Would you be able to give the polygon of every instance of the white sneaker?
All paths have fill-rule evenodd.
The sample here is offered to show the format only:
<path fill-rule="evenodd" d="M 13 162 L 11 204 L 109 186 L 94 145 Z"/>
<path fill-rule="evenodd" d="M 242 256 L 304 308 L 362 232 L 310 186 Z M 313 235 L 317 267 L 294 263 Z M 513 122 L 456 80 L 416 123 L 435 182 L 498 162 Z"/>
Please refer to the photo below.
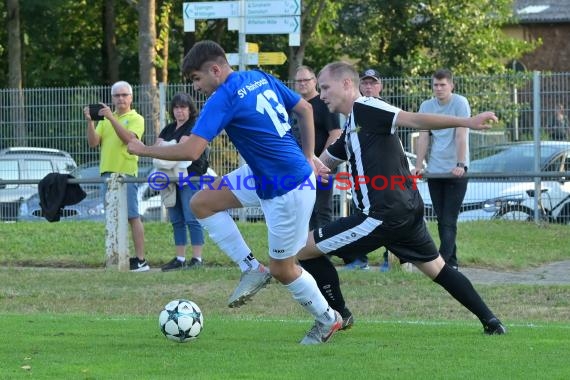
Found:
<path fill-rule="evenodd" d="M 268 269 L 261 265 L 256 270 L 249 270 L 242 273 L 239 284 L 238 285 L 231 296 L 229 297 L 228 304 L 229 308 L 239 307 L 243 305 L 248 301 L 260 290 L 270 283 L 272 277 Z"/>
<path fill-rule="evenodd" d="M 300 344 L 305 345 L 313 345 L 317 344 L 326 343 L 332 336 L 336 332 L 342 328 L 343 324 L 343 319 L 339 312 L 334 311 L 335 316 L 335 320 L 330 325 L 326 325 L 320 321 L 316 320 L 314 324 L 305 337 L 301 340 Z"/>

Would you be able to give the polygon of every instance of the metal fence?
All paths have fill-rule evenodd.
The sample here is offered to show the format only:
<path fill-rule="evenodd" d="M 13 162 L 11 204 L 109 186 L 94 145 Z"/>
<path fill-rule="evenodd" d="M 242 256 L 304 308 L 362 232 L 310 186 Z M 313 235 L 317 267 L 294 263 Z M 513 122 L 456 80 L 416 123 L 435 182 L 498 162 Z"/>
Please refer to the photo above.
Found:
<path fill-rule="evenodd" d="M 486 110 L 494 110 L 502 121 L 495 130 L 481 133 L 472 131 L 470 141 L 472 155 L 498 144 L 529 140 L 535 142 L 535 147 L 542 140 L 568 140 L 567 132 L 556 123 L 556 112 L 562 108 L 567 117 L 565 108 L 570 102 L 570 73 L 539 73 L 535 72 L 495 76 L 455 77 L 455 92 L 466 96 L 474 113 Z M 82 111 L 84 105 L 100 102 L 111 104 L 110 87 L 106 86 L 25 89 L 21 90 L 7 89 L 0 90 L 0 150 L 13 147 L 37 147 L 58 149 L 69 153 L 77 165 L 88 165 L 99 161 L 99 151 L 88 147 L 86 137 L 86 124 Z M 134 94 L 133 107 L 145 117 L 146 126 L 144 141 L 148 144 L 154 143 L 159 131 L 168 121 L 168 101 L 175 92 L 188 92 L 196 99 L 199 107 L 203 104 L 203 97 L 195 93 L 189 84 L 161 84 L 156 90 L 147 86 L 133 86 Z M 415 77 L 411 78 L 383 78 L 384 88 L 382 95 L 388 102 L 409 111 L 417 111 L 422 101 L 431 97 L 431 77 Z M 211 143 L 211 167 L 219 174 L 227 173 L 240 165 L 239 154 L 223 133 Z M 0 203 L 7 203 L 3 194 L 7 192 L 10 180 L 21 178 L 16 174 L 6 174 L 6 168 L 0 167 Z M 399 131 L 405 150 L 414 153 L 416 132 L 402 128 Z M 18 219 L 19 212 L 13 209 L 17 206 L 13 205 L 0 207 L 0 219 Z M 569 169 L 562 167 L 559 181 L 563 188 L 570 190 L 563 174 Z M 149 166 L 149 161 L 143 159 L 142 166 Z M 9 217 L 5 215 L 8 207 L 11 211 Z M 19 197 L 20 205 L 25 197 Z"/>

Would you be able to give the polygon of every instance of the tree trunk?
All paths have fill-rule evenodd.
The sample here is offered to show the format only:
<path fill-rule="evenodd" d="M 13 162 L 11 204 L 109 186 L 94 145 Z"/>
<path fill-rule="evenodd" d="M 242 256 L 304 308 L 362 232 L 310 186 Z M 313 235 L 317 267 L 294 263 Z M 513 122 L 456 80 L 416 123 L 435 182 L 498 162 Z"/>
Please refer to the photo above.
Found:
<path fill-rule="evenodd" d="M 14 137 L 14 144 L 18 146 L 27 146 L 26 116 L 24 108 L 24 97 L 22 87 L 22 57 L 21 46 L 20 23 L 19 0 L 6 0 L 7 10 L 8 46 L 8 58 L 9 62 L 8 73 L 8 85 L 11 90 L 9 92 L 9 123 L 13 125 Z"/>
<path fill-rule="evenodd" d="M 155 137 L 160 130 L 159 111 L 159 103 L 156 76 L 155 60 L 156 56 L 156 45 L 155 0 L 140 0 L 138 4 L 139 24 L 139 74 L 143 92 L 140 97 L 142 114 L 147 122 L 151 120 L 150 130 L 148 123 L 146 129 L 147 142 L 154 142 Z"/>
<path fill-rule="evenodd" d="M 105 72 L 103 81 L 108 84 L 113 84 L 119 80 L 119 56 L 117 52 L 117 45 L 115 32 L 116 28 L 115 15 L 114 0 L 105 0 L 102 16 L 103 18 L 102 22 L 104 35 L 103 40 L 103 63 Z"/>
<path fill-rule="evenodd" d="M 171 15 L 172 5 L 169 3 L 164 3 L 161 8 L 161 13 L 159 19 L 160 19 L 158 37 L 158 41 L 160 48 L 161 64 L 161 68 L 160 75 L 158 81 L 162 83 L 168 83 L 168 68 L 169 42 L 169 38 L 171 30 Z"/>

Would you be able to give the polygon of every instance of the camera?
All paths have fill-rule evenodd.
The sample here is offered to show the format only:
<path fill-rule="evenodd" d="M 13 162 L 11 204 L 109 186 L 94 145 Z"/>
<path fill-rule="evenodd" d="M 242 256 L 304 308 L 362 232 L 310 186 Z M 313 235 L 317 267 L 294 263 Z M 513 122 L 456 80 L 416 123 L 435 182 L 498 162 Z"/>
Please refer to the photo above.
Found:
<path fill-rule="evenodd" d="M 89 113 L 92 120 L 95 121 L 103 120 L 104 118 L 104 116 L 98 114 L 98 113 L 103 107 L 103 105 L 101 104 L 91 104 L 87 107 L 89 107 Z"/>

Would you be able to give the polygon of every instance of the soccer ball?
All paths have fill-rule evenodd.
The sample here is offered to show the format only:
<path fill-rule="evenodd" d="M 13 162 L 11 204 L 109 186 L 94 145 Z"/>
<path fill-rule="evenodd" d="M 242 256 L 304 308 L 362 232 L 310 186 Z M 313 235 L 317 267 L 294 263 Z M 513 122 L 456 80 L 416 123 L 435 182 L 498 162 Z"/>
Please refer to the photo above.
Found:
<path fill-rule="evenodd" d="M 178 299 L 172 301 L 165 305 L 159 316 L 159 325 L 162 333 L 169 339 L 180 343 L 190 341 L 197 338 L 203 328 L 203 315 L 200 308 L 192 301 L 184 299 Z"/>

